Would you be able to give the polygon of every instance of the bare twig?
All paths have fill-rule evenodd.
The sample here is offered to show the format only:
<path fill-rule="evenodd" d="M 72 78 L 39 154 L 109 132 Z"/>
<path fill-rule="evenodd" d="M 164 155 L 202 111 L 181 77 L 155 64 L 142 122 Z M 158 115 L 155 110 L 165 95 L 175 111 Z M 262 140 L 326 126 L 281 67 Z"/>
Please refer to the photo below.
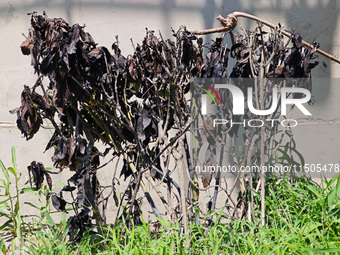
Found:
<path fill-rule="evenodd" d="M 220 14 L 216 19 L 220 21 L 223 27 L 210 29 L 204 30 L 193 30 L 195 31 L 189 30 L 189 32 L 190 32 L 197 35 L 202 35 L 214 33 L 227 32 L 231 32 L 237 24 L 237 17 L 233 14 L 235 13 L 231 13 L 225 18 L 223 18 Z"/>
<path fill-rule="evenodd" d="M 192 30 L 194 31 L 188 30 L 192 33 L 198 35 L 202 35 L 214 33 L 226 32 L 230 32 L 236 27 L 237 23 L 237 18 L 240 17 L 247 18 L 261 23 L 271 28 L 277 27 L 273 24 L 267 21 L 253 15 L 242 12 L 240 12 L 236 11 L 228 15 L 225 19 L 223 18 L 219 15 L 216 19 L 220 20 L 223 27 L 204 30 Z M 340 60 L 336 58 L 330 54 L 322 50 L 317 48 L 316 51 L 317 52 L 326 57 L 340 64 Z M 312 49 L 316 48 L 312 45 L 302 40 L 302 44 L 307 47 Z M 293 35 L 291 33 L 286 31 L 282 31 L 282 34 L 288 37 L 290 37 Z"/>

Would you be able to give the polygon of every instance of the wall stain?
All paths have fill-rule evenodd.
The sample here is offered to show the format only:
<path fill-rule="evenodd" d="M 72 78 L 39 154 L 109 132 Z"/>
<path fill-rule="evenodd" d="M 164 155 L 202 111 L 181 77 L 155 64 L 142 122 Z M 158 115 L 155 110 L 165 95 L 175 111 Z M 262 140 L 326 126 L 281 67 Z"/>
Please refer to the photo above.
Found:
<path fill-rule="evenodd" d="M 0 7 L 0 19 L 2 24 L 9 24 L 14 17 L 14 12 L 15 10 L 13 6 L 9 1 L 6 7 Z"/>

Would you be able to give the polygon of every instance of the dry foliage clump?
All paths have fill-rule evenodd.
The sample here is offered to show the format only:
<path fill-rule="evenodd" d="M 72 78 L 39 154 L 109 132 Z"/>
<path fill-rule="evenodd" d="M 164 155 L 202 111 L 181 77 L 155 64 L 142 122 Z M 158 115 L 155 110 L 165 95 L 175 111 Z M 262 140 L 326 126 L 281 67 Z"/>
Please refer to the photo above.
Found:
<path fill-rule="evenodd" d="M 155 215 L 162 219 L 162 215 L 154 200 L 162 201 L 167 214 L 172 219 L 186 220 L 187 206 L 192 212 L 190 220 L 194 220 L 200 184 L 192 168 L 194 159 L 190 154 L 186 135 L 200 116 L 191 116 L 193 106 L 187 101 L 191 78 L 237 78 L 241 77 L 252 78 L 260 76 L 261 68 L 265 66 L 264 77 L 310 77 L 310 70 L 318 63 L 312 63 L 314 50 L 303 47 L 299 35 L 295 34 L 286 41 L 280 33 L 282 28 L 278 27 L 270 32 L 264 32 L 260 26 L 254 31 L 244 31 L 244 34 L 237 34 L 235 44 L 229 49 L 224 41 L 224 37 L 217 38 L 209 45 L 204 44 L 202 39 L 182 28 L 178 32 L 173 31 L 173 39 L 164 40 L 161 34 L 158 38 L 153 31 L 147 30 L 144 40 L 140 44 L 134 45 L 134 54 L 123 56 L 119 47 L 118 38 L 111 46 L 112 51 L 103 46 L 98 46 L 89 33 L 85 32 L 84 27 L 77 24 L 71 26 L 61 18 L 52 18 L 34 13 L 31 16 L 31 30 L 21 46 L 22 54 L 31 56 L 33 67 L 39 78 L 32 88 L 25 86 L 21 96 L 21 105 L 18 111 L 18 127 L 27 139 L 32 139 L 45 119 L 54 125 L 55 131 L 46 148 L 56 150 L 53 158 L 54 166 L 62 170 L 67 168 L 75 173 L 60 194 L 51 193 L 53 205 L 59 210 L 66 210 L 66 204 L 72 204 L 75 214 L 71 222 L 70 233 L 78 233 L 78 238 L 93 225 L 93 218 L 99 224 L 105 224 L 107 212 L 107 201 L 112 198 L 118 209 L 116 219 L 124 218 L 128 221 L 140 222 L 141 200 L 146 199 Z M 122 169 L 116 169 L 117 164 L 111 163 L 112 184 L 109 196 L 103 197 L 102 188 L 97 179 L 97 171 L 114 160 L 124 160 Z M 29 171 L 38 178 L 32 179 L 38 188 L 45 176 L 49 176 L 41 163 L 32 162 Z M 173 174 L 187 169 L 192 181 L 184 186 L 174 180 Z M 230 76 L 227 70 L 229 56 L 237 59 Z M 65 201 L 62 192 L 75 192 L 74 201 Z M 245 205 L 250 197 L 245 196 L 248 188 L 244 188 L 238 197 Z M 156 183 L 163 182 L 166 192 L 158 192 Z M 125 192 L 119 195 L 116 191 L 117 184 L 124 186 Z M 105 144 L 106 149 L 100 152 L 96 146 L 98 142 Z M 204 178 L 205 188 L 209 187 L 212 176 Z M 112 157 L 107 164 L 102 164 L 100 158 L 105 157 Z M 116 172 L 125 178 L 126 183 L 119 183 Z M 147 188 L 147 183 L 151 184 L 157 192 L 152 194 Z M 240 209 L 239 202 L 235 201 L 232 206 L 235 211 Z M 255 132 L 244 139 L 259 139 Z M 141 190 L 145 196 L 139 200 L 137 194 Z M 237 137 L 237 129 L 227 135 Z M 224 100 L 230 101 L 230 95 L 225 95 Z M 175 130 L 175 135 L 170 135 L 169 130 Z M 209 203 L 209 209 L 214 209 L 213 203 Z M 175 169 L 170 169 L 169 165 L 175 165 Z M 222 185 L 218 178 L 217 186 Z"/>

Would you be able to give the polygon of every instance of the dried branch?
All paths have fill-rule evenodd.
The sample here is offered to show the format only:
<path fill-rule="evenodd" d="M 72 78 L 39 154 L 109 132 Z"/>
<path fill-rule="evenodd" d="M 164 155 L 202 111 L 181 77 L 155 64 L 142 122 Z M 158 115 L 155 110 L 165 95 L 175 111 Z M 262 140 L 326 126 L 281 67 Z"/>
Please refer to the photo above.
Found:
<path fill-rule="evenodd" d="M 274 29 L 276 26 L 273 24 L 267 21 L 253 15 L 242 12 L 237 11 L 230 14 L 225 18 L 223 18 L 220 14 L 217 18 L 221 23 L 224 26 L 220 28 L 209 29 L 205 30 L 189 30 L 192 34 L 201 35 L 209 34 L 213 33 L 230 32 L 236 27 L 237 23 L 237 19 L 238 17 L 242 17 L 250 19 L 256 21 Z M 322 55 L 340 64 L 340 60 L 328 53 L 318 48 L 315 49 L 315 46 L 308 43 L 302 40 L 302 44 L 307 47 L 315 50 Z M 292 37 L 292 34 L 286 31 L 282 30 L 282 34 L 288 37 Z"/>

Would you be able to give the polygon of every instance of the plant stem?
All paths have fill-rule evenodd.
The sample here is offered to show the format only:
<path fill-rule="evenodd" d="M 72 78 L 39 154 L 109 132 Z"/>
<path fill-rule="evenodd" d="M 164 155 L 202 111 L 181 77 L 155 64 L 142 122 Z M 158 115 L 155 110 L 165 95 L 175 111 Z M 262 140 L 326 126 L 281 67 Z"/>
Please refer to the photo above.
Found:
<path fill-rule="evenodd" d="M 261 224 L 264 228 L 265 224 L 265 184 L 264 171 L 263 167 L 265 164 L 264 152 L 265 150 L 265 140 L 266 136 L 265 131 L 265 127 L 263 124 L 261 127 L 261 132 L 260 157 L 261 175 L 260 179 L 261 185 Z M 260 69 L 260 99 L 259 97 L 261 110 L 264 110 L 265 106 L 264 98 L 265 88 L 264 89 L 265 84 L 264 75 L 266 66 L 265 65 L 265 58 L 264 51 L 262 51 L 262 59 Z M 265 122 L 265 116 L 262 116 L 262 121 Z"/>
<path fill-rule="evenodd" d="M 181 190 L 180 197 L 182 210 L 183 222 L 183 226 L 184 234 L 187 234 L 188 232 L 188 215 L 186 203 L 185 190 L 185 185 L 183 173 L 182 171 L 186 170 L 187 168 L 186 162 L 185 159 L 185 153 L 184 146 L 183 142 L 184 138 L 183 136 L 178 140 L 179 145 L 181 158 L 180 159 L 180 164 L 182 165 L 182 169 L 179 168 L 177 172 L 178 172 L 179 183 L 180 185 Z"/>

